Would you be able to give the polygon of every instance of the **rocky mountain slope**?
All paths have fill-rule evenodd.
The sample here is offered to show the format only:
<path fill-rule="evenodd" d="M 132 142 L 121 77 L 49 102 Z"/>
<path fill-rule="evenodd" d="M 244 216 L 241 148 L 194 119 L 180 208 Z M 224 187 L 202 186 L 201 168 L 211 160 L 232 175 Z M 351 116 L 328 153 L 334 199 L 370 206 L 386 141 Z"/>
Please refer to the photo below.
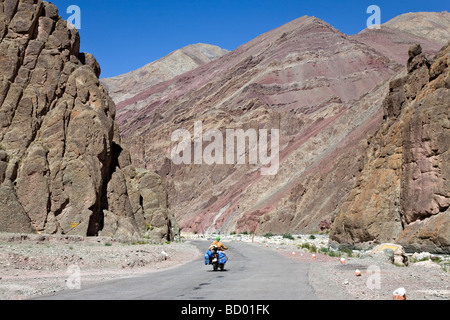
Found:
<path fill-rule="evenodd" d="M 173 225 L 178 223 L 184 231 L 209 232 L 309 232 L 332 227 L 331 239 L 344 244 L 369 244 L 382 241 L 397 241 L 409 249 L 449 252 L 448 207 L 448 46 L 432 61 L 428 59 L 442 47 L 450 29 L 448 13 L 424 13 L 401 16 L 387 23 L 379 30 L 365 30 L 355 36 L 347 36 L 317 18 L 305 16 L 269 32 L 228 53 L 217 47 L 202 44 L 186 47 L 137 71 L 100 82 L 100 67 L 92 55 L 79 52 L 79 34 L 60 19 L 56 6 L 40 0 L 0 0 L 0 232 L 23 232 L 136 237 L 149 236 L 155 239 L 172 239 Z M 179 128 L 192 133 L 189 146 L 199 146 L 194 133 L 200 121 L 203 133 L 211 129 L 225 137 L 228 129 L 254 130 L 260 140 L 264 129 L 276 137 L 274 129 L 280 130 L 277 175 L 261 175 L 262 162 L 250 163 L 250 154 L 256 150 L 256 144 L 243 151 L 234 149 L 232 165 L 216 155 L 216 164 L 176 164 L 171 161 L 171 152 L 177 143 L 170 137 Z M 424 52 L 416 46 L 408 53 L 408 47 L 420 42 Z M 211 150 L 206 139 L 200 151 Z M 117 108 L 105 86 L 117 102 Z"/>
<path fill-rule="evenodd" d="M 261 36 L 216 60 L 168 80 L 146 88 L 135 95 L 118 103 L 118 120 L 124 140 L 129 147 L 134 165 L 158 171 L 167 185 L 170 205 L 183 230 L 200 232 L 217 231 L 293 232 L 316 231 L 321 227 L 329 227 L 340 206 L 357 181 L 364 166 L 367 138 L 378 130 L 383 118 L 383 99 L 389 91 L 389 81 L 404 69 L 409 45 L 420 42 L 430 56 L 441 48 L 448 29 L 447 14 L 422 14 L 433 20 L 437 15 L 442 29 L 429 39 L 425 29 L 413 30 L 401 23 L 402 18 L 382 26 L 381 30 L 365 30 L 354 36 L 347 36 L 317 18 L 305 16 Z M 195 121 L 202 121 L 202 130 L 217 129 L 225 135 L 225 129 L 280 129 L 280 166 L 276 176 L 261 176 L 259 165 L 222 165 L 174 165 L 169 156 L 175 143 L 169 138 L 176 129 L 185 129 L 193 134 Z"/>
<path fill-rule="evenodd" d="M 33 232 L 74 234 L 87 236 L 100 235 L 139 237 L 148 231 L 156 239 L 171 237 L 170 215 L 160 177 L 151 172 L 139 170 L 132 166 L 129 153 L 122 145 L 115 120 L 116 110 L 115 104 L 99 81 L 100 67 L 92 55 L 79 52 L 80 40 L 78 32 L 59 17 L 57 8 L 52 4 L 38 0 L 0 0 L 0 232 Z"/>
<path fill-rule="evenodd" d="M 417 43 L 421 44 L 424 54 L 431 59 L 447 42 L 450 37 L 450 13 L 446 12 L 418 12 L 404 14 L 394 18 L 382 25 L 381 29 L 366 29 L 351 37 L 356 40 L 366 44 L 372 47 L 385 56 L 402 65 L 406 66 L 408 58 L 408 50 L 410 46 Z"/>
<path fill-rule="evenodd" d="M 108 90 L 110 95 L 116 103 L 118 103 L 131 97 L 153 85 L 166 81 L 186 72 L 190 71 L 204 64 L 214 60 L 228 53 L 229 51 L 213 45 L 199 43 L 199 44 L 190 45 L 175 51 L 166 56 L 139 69 L 128 73 L 111 78 L 106 78 L 101 80 Z"/>
<path fill-rule="evenodd" d="M 388 28 L 398 30 L 430 40 L 439 43 L 445 44 L 448 40 L 450 36 L 449 23 L 450 25 L 450 13 L 445 11 L 441 12 L 423 12 L 407 13 L 399 16 L 385 23 L 384 26 Z"/>
<path fill-rule="evenodd" d="M 437 55 L 432 62 L 428 61 L 418 45 L 409 49 L 408 74 L 390 83 L 389 93 L 383 104 L 385 119 L 379 131 L 369 140 L 364 167 L 357 183 L 339 209 L 329 237 L 334 241 L 361 246 L 376 242 L 396 242 L 402 244 L 408 250 L 423 250 L 431 252 L 450 252 L 450 117 L 450 41 Z"/>
<path fill-rule="evenodd" d="M 383 90 L 377 87 L 399 71 L 400 67 L 364 44 L 351 40 L 324 22 L 313 17 L 303 17 L 261 36 L 219 59 L 170 80 L 151 87 L 132 98 L 118 103 L 118 120 L 136 165 L 159 171 L 167 183 L 170 203 L 181 226 L 187 230 L 202 232 L 207 230 L 242 231 L 287 230 L 316 229 L 320 222 L 333 211 L 343 195 L 353 185 L 358 166 L 357 157 L 350 157 L 339 164 L 347 168 L 352 161 L 350 173 L 336 175 L 332 169 L 340 156 L 339 151 L 348 149 L 377 127 L 377 121 L 381 120 L 381 98 L 378 105 L 368 97 L 367 102 L 358 104 L 358 111 L 350 110 L 354 103 L 373 90 Z M 204 131 L 212 128 L 221 130 L 237 128 L 280 129 L 280 169 L 276 177 L 262 177 L 257 165 L 207 165 L 175 166 L 170 162 L 171 133 L 177 129 L 186 129 L 193 133 L 194 121 L 202 121 Z M 341 187 L 328 187 L 321 202 L 316 201 L 315 195 L 320 188 L 318 183 L 324 179 L 332 180 Z M 296 208 L 309 206 L 308 215 Z M 306 197 L 300 197 L 305 190 L 309 190 Z M 136 105 L 145 106 L 132 109 Z"/>

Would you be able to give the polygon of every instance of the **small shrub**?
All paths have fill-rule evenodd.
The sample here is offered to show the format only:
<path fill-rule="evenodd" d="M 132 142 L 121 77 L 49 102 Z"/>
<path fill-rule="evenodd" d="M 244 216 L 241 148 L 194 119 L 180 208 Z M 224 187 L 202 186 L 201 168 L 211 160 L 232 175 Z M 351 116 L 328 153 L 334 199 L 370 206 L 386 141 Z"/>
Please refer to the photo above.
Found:
<path fill-rule="evenodd" d="M 314 240 L 317 238 L 313 235 L 311 235 L 310 234 L 309 239 Z"/>
<path fill-rule="evenodd" d="M 147 241 L 141 240 L 136 242 L 135 241 L 130 244 L 134 245 L 146 245 L 150 243 Z"/>
<path fill-rule="evenodd" d="M 443 261 L 442 258 L 441 258 L 437 256 L 431 256 L 430 258 L 432 262 L 439 264 L 440 263 Z"/>
<path fill-rule="evenodd" d="M 330 252 L 330 250 L 328 248 L 322 247 L 319 249 L 319 253 L 327 254 L 327 256 Z"/>
<path fill-rule="evenodd" d="M 331 257 L 340 257 L 341 255 L 339 251 L 337 251 L 329 250 L 328 255 Z"/>
<path fill-rule="evenodd" d="M 394 262 L 394 265 L 398 267 L 406 267 L 406 265 L 397 263 Z"/>
<path fill-rule="evenodd" d="M 322 247 L 319 250 L 319 252 L 327 255 L 331 257 L 340 257 L 342 253 L 338 251 L 331 250 L 330 248 Z"/>
<path fill-rule="evenodd" d="M 353 253 L 351 249 L 349 248 L 343 248 L 340 250 L 344 255 L 345 253 L 348 257 L 352 257 Z"/>
<path fill-rule="evenodd" d="M 273 236 L 273 233 L 269 232 L 265 234 L 264 237 L 269 238 Z"/>
<path fill-rule="evenodd" d="M 287 239 L 294 240 L 294 237 L 289 233 L 284 233 L 282 237 Z"/>

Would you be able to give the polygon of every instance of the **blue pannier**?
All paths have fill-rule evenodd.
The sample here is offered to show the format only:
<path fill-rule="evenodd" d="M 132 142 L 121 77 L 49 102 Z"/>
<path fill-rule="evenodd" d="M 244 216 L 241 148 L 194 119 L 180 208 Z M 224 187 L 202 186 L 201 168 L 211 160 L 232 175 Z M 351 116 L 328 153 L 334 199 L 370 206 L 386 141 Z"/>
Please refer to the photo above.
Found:
<path fill-rule="evenodd" d="M 227 261 L 227 257 L 224 252 L 221 252 L 220 250 L 219 255 L 219 263 L 221 264 L 225 264 Z"/>
<path fill-rule="evenodd" d="M 210 253 L 212 252 L 208 250 L 205 254 L 205 258 L 204 256 L 205 262 L 204 260 L 206 266 L 207 265 L 210 263 L 210 258 L 212 253 Z"/>
<path fill-rule="evenodd" d="M 209 250 L 205 253 L 204 260 L 205 265 L 211 264 L 210 263 L 212 256 L 212 252 Z M 224 264 L 226 263 L 228 259 L 224 252 L 219 251 L 219 262 L 220 264 Z"/>

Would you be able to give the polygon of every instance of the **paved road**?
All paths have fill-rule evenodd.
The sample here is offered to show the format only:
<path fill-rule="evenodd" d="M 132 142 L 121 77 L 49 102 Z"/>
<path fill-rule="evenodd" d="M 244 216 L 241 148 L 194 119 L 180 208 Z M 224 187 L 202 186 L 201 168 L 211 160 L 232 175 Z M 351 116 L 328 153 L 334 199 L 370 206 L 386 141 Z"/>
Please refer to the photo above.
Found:
<path fill-rule="evenodd" d="M 203 299 L 212 300 L 224 299 L 229 300 L 308 300 L 316 298 L 314 291 L 308 283 L 308 264 L 298 262 L 282 256 L 272 250 L 254 245 L 253 244 L 235 243 L 227 243 L 229 249 L 227 253 L 229 260 L 226 265 L 226 270 L 214 272 L 211 266 L 204 266 L 203 257 L 182 266 L 168 270 L 156 272 L 132 278 L 109 281 L 78 290 L 66 291 L 44 299 L 73 300 L 89 300 L 94 299 L 107 300 L 111 299 L 122 300 L 199 300 Z M 193 243 L 203 252 L 209 243 L 199 241 Z"/>

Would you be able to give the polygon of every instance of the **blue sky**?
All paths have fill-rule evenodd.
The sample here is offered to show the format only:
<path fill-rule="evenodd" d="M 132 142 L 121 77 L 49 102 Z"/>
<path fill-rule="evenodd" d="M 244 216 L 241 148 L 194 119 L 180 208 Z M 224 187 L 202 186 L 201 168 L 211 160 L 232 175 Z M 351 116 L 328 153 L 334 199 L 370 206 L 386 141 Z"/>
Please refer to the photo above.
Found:
<path fill-rule="evenodd" d="M 95 55 L 102 68 L 102 78 L 122 74 L 139 68 L 166 55 L 171 52 L 187 45 L 197 43 L 207 43 L 217 45 L 228 50 L 232 50 L 262 34 L 304 15 L 315 16 L 325 21 L 346 34 L 355 34 L 366 27 L 366 22 L 370 15 L 365 12 L 370 5 L 378 5 L 381 10 L 381 22 L 383 23 L 402 13 L 424 11 L 450 11 L 450 1 L 446 0 L 388 0 L 357 0 L 353 1 L 321 0 L 143 0 L 132 1 L 120 0 L 51 0 L 58 6 L 62 19 L 69 19 L 73 12 L 67 13 L 67 8 L 71 5 L 77 5 L 81 11 L 81 50 Z"/>

